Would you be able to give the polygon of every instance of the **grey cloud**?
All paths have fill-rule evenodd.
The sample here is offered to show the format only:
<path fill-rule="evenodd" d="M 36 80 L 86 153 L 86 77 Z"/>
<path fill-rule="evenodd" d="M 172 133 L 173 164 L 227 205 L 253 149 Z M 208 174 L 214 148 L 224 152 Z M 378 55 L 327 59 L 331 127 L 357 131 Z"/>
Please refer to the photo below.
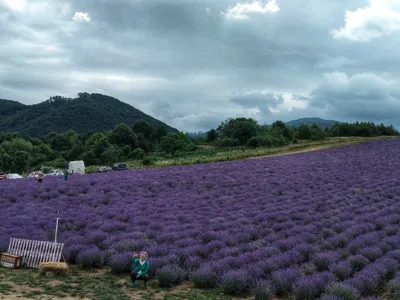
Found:
<path fill-rule="evenodd" d="M 257 108 L 263 115 L 267 115 L 271 114 L 271 108 L 275 108 L 284 103 L 284 99 L 282 95 L 276 95 L 272 93 L 251 93 L 249 94 L 243 94 L 232 97 L 231 102 L 239 105 L 245 108 Z"/>
<path fill-rule="evenodd" d="M 0 97 L 29 103 L 42 101 L 55 94 L 73 97 L 81 91 L 105 93 L 118 98 L 183 130 L 209 129 L 228 117 L 247 115 L 257 118 L 263 122 L 308 116 L 328 117 L 332 119 L 371 118 L 377 102 L 381 100 L 383 110 L 375 119 L 391 121 L 399 98 L 399 92 L 388 82 L 397 78 L 400 57 L 393 50 L 400 42 L 400 35 L 396 34 L 363 44 L 334 40 L 329 33 L 330 29 L 343 27 L 345 9 L 355 10 L 366 5 L 364 0 L 356 0 L 349 3 L 331 0 L 276 0 L 280 8 L 279 13 L 256 16 L 247 20 L 228 20 L 219 13 L 236 4 L 238 0 L 95 0 L 27 0 L 36 10 L 13 12 L 0 7 Z M 336 72 L 346 74 L 349 83 L 345 86 L 323 80 L 324 73 Z M 75 12 L 87 12 L 92 20 L 88 23 L 77 23 L 72 21 Z M 272 95 L 293 95 L 289 102 Z M 303 108 L 291 107 L 292 103 L 296 103 Z M 258 115 L 253 112 L 257 109 L 262 112 Z M 38 5 L 48 3 L 47 7 Z"/>
<path fill-rule="evenodd" d="M 302 101 L 308 101 L 310 98 L 308 96 L 297 94 L 293 94 L 292 97 L 293 100 Z"/>
<path fill-rule="evenodd" d="M 392 121 L 397 119 L 400 112 L 400 89 L 396 83 L 389 82 L 383 78 L 370 73 L 356 74 L 352 76 L 342 73 L 337 73 L 328 74 L 325 79 L 315 90 L 310 93 L 310 105 L 325 111 L 329 111 L 341 118 L 356 120 L 375 121 L 387 120 Z"/>

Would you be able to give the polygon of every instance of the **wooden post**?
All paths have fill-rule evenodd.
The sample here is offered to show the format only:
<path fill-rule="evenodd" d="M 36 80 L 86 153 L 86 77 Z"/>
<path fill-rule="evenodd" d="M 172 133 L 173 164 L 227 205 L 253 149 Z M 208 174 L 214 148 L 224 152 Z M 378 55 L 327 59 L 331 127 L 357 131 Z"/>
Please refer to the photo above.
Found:
<path fill-rule="evenodd" d="M 59 218 L 56 219 L 56 223 L 55 238 L 55 243 L 57 243 L 57 238 L 58 230 L 58 226 Z"/>

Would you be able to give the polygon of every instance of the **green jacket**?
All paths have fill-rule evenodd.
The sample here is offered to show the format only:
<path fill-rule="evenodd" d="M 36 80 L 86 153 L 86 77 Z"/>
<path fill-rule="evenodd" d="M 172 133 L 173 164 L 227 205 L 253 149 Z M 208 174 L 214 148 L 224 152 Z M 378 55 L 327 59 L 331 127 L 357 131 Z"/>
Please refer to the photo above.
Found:
<path fill-rule="evenodd" d="M 147 259 L 143 265 L 140 264 L 140 258 L 133 258 L 132 256 L 132 262 L 135 266 L 134 272 L 140 272 L 141 275 L 144 275 L 148 273 L 149 267 L 149 261 L 148 263 Z"/>

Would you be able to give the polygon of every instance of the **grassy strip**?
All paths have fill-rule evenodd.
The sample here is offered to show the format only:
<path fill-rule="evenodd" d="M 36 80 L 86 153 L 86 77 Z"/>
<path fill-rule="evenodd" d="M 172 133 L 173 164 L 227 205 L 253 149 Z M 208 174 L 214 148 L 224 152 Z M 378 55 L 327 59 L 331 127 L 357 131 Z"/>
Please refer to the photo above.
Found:
<path fill-rule="evenodd" d="M 119 278 L 110 274 L 101 274 L 91 273 L 89 277 L 88 274 L 79 273 L 77 268 L 72 268 L 72 274 L 66 277 L 54 278 L 49 278 L 42 276 L 35 270 L 24 269 L 18 270 L 0 269 L 0 281 L 4 283 L 0 287 L 0 294 L 10 295 L 17 294 L 27 298 L 39 299 L 44 296 L 52 296 L 62 298 L 67 296 L 81 298 L 87 297 L 93 299 L 104 300 L 108 299 L 112 300 L 116 299 L 126 300 L 130 299 L 122 289 L 124 286 L 118 282 Z"/>
<path fill-rule="evenodd" d="M 123 300 L 133 299 L 154 300 L 158 299 L 171 300 L 185 299 L 194 300 L 219 300 L 238 299 L 236 298 L 223 295 L 219 289 L 211 290 L 201 290 L 193 288 L 190 282 L 183 283 L 176 287 L 168 289 L 159 288 L 157 281 L 151 280 L 148 288 L 144 290 L 142 281 L 138 282 L 137 288 L 129 288 L 129 276 L 125 275 L 121 276 L 112 274 L 105 269 L 94 271 L 84 271 L 73 265 L 69 265 L 71 271 L 69 276 L 49 278 L 44 276 L 40 276 L 37 270 L 26 269 L 16 270 L 0 268 L 0 299 L 6 299 L 11 296 L 35 299 L 59 299 L 67 297 L 73 297 L 77 299 L 112 300 Z"/>
<path fill-rule="evenodd" d="M 211 149 L 199 150 L 192 153 L 188 152 L 180 156 L 169 158 L 162 157 L 154 162 L 153 166 L 143 167 L 140 161 L 132 161 L 128 163 L 132 168 L 139 169 L 164 167 L 169 166 L 186 165 L 204 163 L 213 163 L 218 162 L 239 160 L 244 159 L 293 153 L 294 152 L 313 150 L 314 148 L 323 149 L 343 146 L 361 143 L 368 141 L 394 138 L 396 137 L 341 137 L 337 138 L 329 138 L 318 141 L 302 141 L 297 144 L 292 144 L 281 147 L 268 148 L 264 147 L 256 148 L 233 148 Z"/>

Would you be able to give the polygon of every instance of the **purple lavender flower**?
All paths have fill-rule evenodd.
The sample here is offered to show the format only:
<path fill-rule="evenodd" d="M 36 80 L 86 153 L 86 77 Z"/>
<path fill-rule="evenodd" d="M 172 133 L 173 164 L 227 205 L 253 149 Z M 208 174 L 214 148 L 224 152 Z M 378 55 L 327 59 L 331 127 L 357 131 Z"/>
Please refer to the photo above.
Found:
<path fill-rule="evenodd" d="M 356 289 L 350 285 L 343 283 L 333 283 L 328 286 L 326 290 L 326 294 L 322 295 L 321 299 L 326 300 L 334 300 L 338 299 L 351 300 L 356 300 L 358 299 L 360 295 L 357 289 Z"/>
<path fill-rule="evenodd" d="M 218 283 L 218 279 L 217 275 L 209 266 L 205 266 L 195 271 L 191 274 L 189 275 L 189 279 L 194 283 L 195 287 L 200 288 L 214 288 L 216 287 Z"/>
<path fill-rule="evenodd" d="M 77 256 L 76 260 L 77 264 L 81 266 L 83 268 L 90 268 L 94 267 L 97 268 L 101 267 L 104 263 L 104 253 L 100 251 L 97 247 L 89 247 L 91 248 L 82 249 Z"/>
<path fill-rule="evenodd" d="M 237 296 L 244 295 L 247 293 L 250 288 L 249 279 L 249 274 L 247 270 L 244 270 L 239 269 L 235 270 L 232 270 L 227 272 L 221 276 L 221 285 L 225 294 Z"/>
<path fill-rule="evenodd" d="M 370 296 L 377 293 L 379 287 L 380 279 L 380 275 L 376 272 L 375 271 L 370 269 L 366 269 L 356 274 L 353 278 L 349 279 L 345 282 L 357 289 L 362 295 L 366 296 Z"/>
<path fill-rule="evenodd" d="M 368 259 L 361 255 L 356 255 L 351 257 L 350 258 L 349 256 L 348 261 L 353 270 L 353 272 L 357 272 L 363 269 L 366 265 L 370 263 L 370 262 Z"/>
<path fill-rule="evenodd" d="M 290 268 L 288 269 L 283 269 L 272 272 L 271 276 L 271 280 L 274 286 L 277 295 L 280 296 L 286 295 L 292 291 L 292 286 L 299 275 L 300 275 L 301 271 L 297 268 Z"/>
<path fill-rule="evenodd" d="M 353 269 L 351 265 L 348 261 L 342 261 L 335 264 L 331 265 L 330 270 L 340 281 L 342 281 L 348 278 L 352 275 L 353 271 Z"/>
<path fill-rule="evenodd" d="M 359 254 L 360 254 L 372 262 L 379 258 L 383 255 L 383 252 L 379 247 L 373 246 L 369 247 L 367 247 L 359 250 Z"/>
<path fill-rule="evenodd" d="M 322 252 L 315 254 L 312 258 L 313 263 L 314 263 L 317 268 L 318 271 L 324 271 L 329 270 L 329 266 L 334 263 L 338 261 L 340 259 L 340 255 L 336 252 L 332 251 L 325 251 L 327 252 Z"/>
<path fill-rule="evenodd" d="M 148 250 L 152 276 L 165 266 L 176 264 L 188 274 L 207 266 L 220 278 L 229 271 L 253 269 L 248 274 L 248 283 L 261 278 L 266 280 L 275 272 L 285 269 L 302 269 L 304 274 L 315 276 L 318 270 L 329 270 L 340 280 L 356 279 L 355 283 L 362 288 L 371 276 L 378 281 L 379 288 L 383 288 L 399 269 L 400 255 L 397 250 L 400 242 L 399 217 L 400 188 L 396 181 L 386 180 L 400 176 L 400 161 L 395 160 L 400 141 L 376 141 L 360 145 L 311 153 L 251 160 L 158 169 L 85 175 L 71 178 L 68 184 L 51 177 L 41 186 L 30 180 L 0 182 L 0 205 L 6 208 L 0 211 L 0 248 L 7 250 L 10 237 L 52 241 L 54 237 L 55 218 L 60 217 L 58 239 L 66 245 L 64 254 L 70 264 L 80 261 L 82 265 L 115 264 L 115 270 L 126 253 Z M 350 263 L 355 269 L 349 271 Z"/>

